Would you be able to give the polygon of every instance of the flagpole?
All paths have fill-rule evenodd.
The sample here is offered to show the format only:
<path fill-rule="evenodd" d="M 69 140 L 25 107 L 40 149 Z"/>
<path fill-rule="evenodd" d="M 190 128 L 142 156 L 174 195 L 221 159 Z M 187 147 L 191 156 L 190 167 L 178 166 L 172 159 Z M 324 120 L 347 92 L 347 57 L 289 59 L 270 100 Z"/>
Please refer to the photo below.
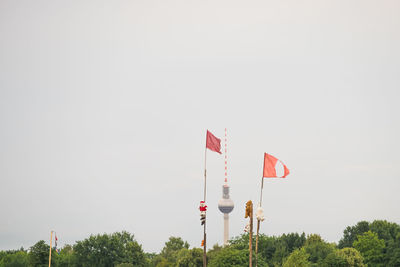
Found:
<path fill-rule="evenodd" d="M 205 217 L 203 233 L 204 246 L 203 247 L 203 267 L 205 267 L 207 266 L 206 249 L 206 211 L 205 213 Z M 206 164 L 207 156 L 207 145 L 205 148 L 205 157 L 204 174 L 204 202 L 206 206 Z"/>
<path fill-rule="evenodd" d="M 256 267 L 257 267 L 258 261 L 258 247 L 259 233 L 260 225 L 260 221 L 257 217 L 257 225 L 256 242 L 255 252 L 256 256 Z M 259 205 L 261 208 L 262 203 L 262 199 L 263 185 L 264 178 L 262 176 L 261 188 L 260 201 Z"/>
<path fill-rule="evenodd" d="M 260 225 L 260 221 L 257 217 L 257 225 L 256 242 L 256 246 L 255 250 L 256 258 L 256 267 L 257 267 L 258 261 L 258 245 L 259 233 Z M 262 206 L 262 202 L 263 190 L 264 172 L 261 179 L 260 201 L 259 205 L 260 207 Z M 263 169 L 264 171 L 265 165 L 265 160 L 264 158 Z"/>
<path fill-rule="evenodd" d="M 49 267 L 51 267 L 51 258 L 52 244 L 52 237 L 53 231 L 51 231 L 50 243 L 49 258 Z"/>

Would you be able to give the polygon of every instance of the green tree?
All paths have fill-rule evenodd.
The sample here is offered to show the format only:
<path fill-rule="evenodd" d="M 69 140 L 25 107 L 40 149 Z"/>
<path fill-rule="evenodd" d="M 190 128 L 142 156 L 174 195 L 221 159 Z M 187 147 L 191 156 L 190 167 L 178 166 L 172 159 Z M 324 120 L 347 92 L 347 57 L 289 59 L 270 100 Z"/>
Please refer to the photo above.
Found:
<path fill-rule="evenodd" d="M 198 248 L 194 248 L 190 250 L 186 248 L 183 248 L 178 252 L 177 257 L 177 261 L 175 266 L 180 267 L 199 267 L 203 266 L 203 249 Z"/>
<path fill-rule="evenodd" d="M 354 241 L 353 246 L 360 252 L 364 259 L 366 264 L 370 266 L 384 266 L 384 254 L 383 254 L 385 247 L 385 241 L 378 238 L 378 234 L 371 231 L 370 231 L 358 236 L 357 240 Z"/>
<path fill-rule="evenodd" d="M 357 239 L 357 236 L 362 234 L 370 230 L 369 226 L 369 222 L 365 221 L 360 221 L 354 226 L 349 226 L 345 229 L 343 233 L 343 237 L 339 242 L 338 247 L 341 248 L 347 247 L 351 247 L 353 246 L 353 242 Z"/>
<path fill-rule="evenodd" d="M 29 257 L 29 265 L 33 267 L 44 267 L 48 266 L 49 262 L 49 252 L 50 246 L 45 243 L 45 241 L 41 240 L 34 245 L 30 248 Z M 55 259 L 53 256 L 52 260 L 52 264 L 54 263 Z M 54 250 L 53 251 L 52 249 L 52 255 Z"/>
<path fill-rule="evenodd" d="M 234 267 L 243 266 L 248 266 L 249 262 L 249 253 L 248 249 L 238 249 L 232 246 L 228 246 L 223 248 L 217 247 L 217 249 L 213 251 L 212 255 L 208 261 L 208 266 L 213 267 L 222 266 L 220 267 L 231 266 L 236 266 Z M 268 265 L 265 261 L 261 255 L 259 255 L 258 260 L 258 267 L 268 267 Z M 253 250 L 253 266 L 255 266 L 256 258 Z"/>
<path fill-rule="evenodd" d="M 165 244 L 161 252 L 161 255 L 166 258 L 168 259 L 170 257 L 180 250 L 184 248 L 188 249 L 189 248 L 189 244 L 185 241 L 181 240 L 183 239 L 179 237 L 170 237 L 168 241 Z"/>
<path fill-rule="evenodd" d="M 374 220 L 370 225 L 369 230 L 378 234 L 379 239 L 383 239 L 386 243 L 391 240 L 395 240 L 397 235 L 400 234 L 400 225 L 386 221 L 387 220 Z"/>
<path fill-rule="evenodd" d="M 20 251 L 14 251 L 10 253 L 5 253 L 3 257 L 1 258 L 0 263 L 0 267 L 24 267 L 28 266 L 29 262 L 28 259 L 28 255 L 26 251 L 22 250 Z"/>
<path fill-rule="evenodd" d="M 385 248 L 383 251 L 384 258 L 381 262 L 386 266 L 400 266 L 400 261 L 398 249 L 400 249 L 400 240 L 397 242 L 397 237 L 400 233 L 400 225 L 395 223 L 389 222 L 385 220 L 376 220 L 371 223 L 364 221 L 359 222 L 354 226 L 350 226 L 345 229 L 343 238 L 340 240 L 339 245 L 340 248 L 347 247 L 352 247 L 354 242 L 358 236 L 370 231 L 374 232 L 378 234 L 378 238 L 385 241 Z"/>
<path fill-rule="evenodd" d="M 400 246 L 397 247 L 392 249 L 391 249 L 388 254 L 391 255 L 387 264 L 388 267 L 396 267 L 400 266 Z"/>
<path fill-rule="evenodd" d="M 179 237 L 170 237 L 168 241 L 165 244 L 161 252 L 153 261 L 153 265 L 158 267 L 167 266 L 174 266 L 177 264 L 178 256 L 179 251 L 183 249 L 187 249 L 189 248 L 189 244 L 185 241 L 181 240 L 183 239 Z"/>
<path fill-rule="evenodd" d="M 387 247 L 386 254 L 389 255 L 390 255 L 387 260 L 387 266 L 389 267 L 393 267 L 400 266 L 400 233 L 398 233 L 395 239 L 388 242 Z"/>
<path fill-rule="evenodd" d="M 211 259 L 210 260 L 208 264 L 209 267 L 231 267 L 248 266 L 249 262 L 248 251 L 228 247 L 221 250 Z"/>
<path fill-rule="evenodd" d="M 310 256 L 305 250 L 304 248 L 300 248 L 302 249 L 297 249 L 295 250 L 287 257 L 282 266 L 285 267 L 307 267 L 311 266 L 311 264 L 308 260 L 308 259 Z"/>
<path fill-rule="evenodd" d="M 58 267 L 67 267 L 74 266 L 74 260 L 75 262 L 74 256 L 74 252 L 72 246 L 67 244 L 60 250 L 60 254 L 58 255 L 57 256 L 55 260 L 55 266 Z"/>
<path fill-rule="evenodd" d="M 400 236 L 400 225 L 383 220 L 374 220 L 370 225 L 370 230 L 378 234 L 379 239 L 383 239 L 385 241 L 384 258 L 384 262 L 383 260 L 385 266 L 400 266 L 400 261 L 399 254 L 400 244 L 398 236 Z"/>
<path fill-rule="evenodd" d="M 281 266 L 283 262 L 283 259 L 290 255 L 294 250 L 303 246 L 306 240 L 305 234 L 303 232 L 301 235 L 297 233 L 289 233 L 277 237 L 273 236 L 267 236 L 263 234 L 260 234 L 259 237 L 258 251 L 260 256 L 264 259 L 269 266 Z M 230 239 L 231 246 L 239 250 L 243 249 L 247 250 L 249 242 L 249 234 L 244 234 L 231 240 Z M 255 244 L 255 237 L 252 243 Z"/>
<path fill-rule="evenodd" d="M 312 266 L 321 266 L 327 256 L 335 251 L 335 245 L 325 242 L 320 236 L 316 234 L 311 234 L 313 235 L 309 235 L 305 243 L 304 248 L 305 252 L 310 255 L 309 256 L 308 260 L 310 261 Z"/>
<path fill-rule="evenodd" d="M 115 265 L 115 267 L 133 267 L 135 266 L 131 263 L 123 263 Z"/>
<path fill-rule="evenodd" d="M 338 250 L 337 253 L 340 257 L 341 256 L 346 259 L 346 261 L 349 267 L 361 267 L 365 266 L 363 262 L 363 258 L 359 251 L 353 248 L 345 248 Z"/>
<path fill-rule="evenodd" d="M 224 247 L 217 245 L 219 244 L 215 244 L 212 249 L 210 249 L 207 253 L 207 260 L 208 262 L 212 260 L 223 248 Z"/>
<path fill-rule="evenodd" d="M 146 266 L 152 267 L 156 266 L 155 261 L 155 260 L 158 256 L 158 254 L 154 253 L 145 253 Z"/>
<path fill-rule="evenodd" d="M 364 267 L 363 260 L 362 256 L 361 256 L 360 252 L 353 248 L 344 248 L 339 250 L 337 249 L 332 253 L 328 255 L 321 265 L 324 267 Z"/>
<path fill-rule="evenodd" d="M 327 257 L 321 262 L 320 266 L 323 267 L 348 267 L 347 261 L 346 260 L 344 256 L 343 258 L 343 255 L 338 254 L 338 250 L 336 250 L 331 253 L 327 255 Z"/>
<path fill-rule="evenodd" d="M 124 231 L 113 233 L 114 234 L 93 235 L 83 241 L 79 241 L 73 246 L 74 255 L 74 259 L 76 266 L 90 266 L 107 267 L 116 265 L 122 263 L 130 263 L 136 266 L 145 266 L 146 264 L 144 253 L 141 247 L 134 239 L 133 235 Z"/>

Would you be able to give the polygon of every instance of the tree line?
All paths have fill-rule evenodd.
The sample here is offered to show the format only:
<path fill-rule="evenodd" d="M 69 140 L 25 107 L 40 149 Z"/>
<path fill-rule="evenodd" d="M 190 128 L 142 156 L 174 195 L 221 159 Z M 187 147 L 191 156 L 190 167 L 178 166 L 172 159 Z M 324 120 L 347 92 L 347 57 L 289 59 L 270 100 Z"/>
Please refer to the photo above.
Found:
<path fill-rule="evenodd" d="M 259 235 L 259 255 L 252 254 L 258 266 L 263 267 L 281 266 L 286 267 L 323 267 L 336 266 L 340 267 L 385 266 L 393 267 L 400 266 L 400 225 L 383 220 L 376 220 L 372 222 L 362 221 L 353 226 L 349 226 L 344 230 L 342 239 L 337 244 L 326 242 L 319 234 L 292 233 L 275 236 Z M 65 245 L 58 253 L 52 249 L 52 267 L 84 267 L 88 266 L 105 267 L 130 267 L 134 266 L 153 267 L 193 267 L 202 266 L 202 248 L 189 248 L 189 244 L 180 237 L 169 237 L 160 253 L 146 253 L 135 239 L 133 234 L 124 231 L 111 234 L 103 234 L 93 235 L 72 245 Z M 230 245 L 224 247 L 216 245 L 207 252 L 208 267 L 248 266 L 249 250 L 249 234 L 243 234 L 230 240 Z M 20 267 L 24 266 L 41 267 L 47 267 L 50 247 L 42 239 L 27 250 L 23 248 L 18 250 L 0 251 L 0 267 Z"/>

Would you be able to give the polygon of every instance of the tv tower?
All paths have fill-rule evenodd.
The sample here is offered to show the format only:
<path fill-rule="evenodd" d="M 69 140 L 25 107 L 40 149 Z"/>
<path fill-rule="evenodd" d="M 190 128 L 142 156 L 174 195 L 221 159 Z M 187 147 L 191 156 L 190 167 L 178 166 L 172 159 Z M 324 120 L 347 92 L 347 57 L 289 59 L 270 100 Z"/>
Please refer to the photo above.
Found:
<path fill-rule="evenodd" d="M 223 198 L 218 201 L 218 207 L 220 211 L 225 215 L 223 215 L 224 221 L 224 245 L 228 245 L 229 233 L 229 213 L 233 210 L 234 206 L 234 202 L 230 199 L 229 192 L 230 188 L 227 181 L 227 130 L 225 127 L 225 182 L 223 186 L 222 185 L 223 191 L 222 197 Z"/>

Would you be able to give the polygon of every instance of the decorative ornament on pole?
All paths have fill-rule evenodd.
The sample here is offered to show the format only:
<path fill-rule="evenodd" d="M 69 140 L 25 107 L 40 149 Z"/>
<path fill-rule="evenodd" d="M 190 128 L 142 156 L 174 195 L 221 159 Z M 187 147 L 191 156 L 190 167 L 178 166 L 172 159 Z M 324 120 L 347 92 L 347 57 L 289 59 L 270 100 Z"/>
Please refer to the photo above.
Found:
<path fill-rule="evenodd" d="M 245 218 L 251 217 L 253 212 L 253 205 L 251 200 L 249 200 L 246 204 L 245 214 Z"/>
<path fill-rule="evenodd" d="M 204 201 L 200 201 L 200 208 L 199 206 L 200 213 L 200 217 L 201 225 L 204 225 L 206 217 L 207 206 L 206 206 Z M 203 241 L 204 243 L 204 240 Z"/>
<path fill-rule="evenodd" d="M 264 221 L 265 219 L 264 215 L 264 211 L 262 207 L 259 205 L 256 210 L 256 217 L 258 221 Z"/>

